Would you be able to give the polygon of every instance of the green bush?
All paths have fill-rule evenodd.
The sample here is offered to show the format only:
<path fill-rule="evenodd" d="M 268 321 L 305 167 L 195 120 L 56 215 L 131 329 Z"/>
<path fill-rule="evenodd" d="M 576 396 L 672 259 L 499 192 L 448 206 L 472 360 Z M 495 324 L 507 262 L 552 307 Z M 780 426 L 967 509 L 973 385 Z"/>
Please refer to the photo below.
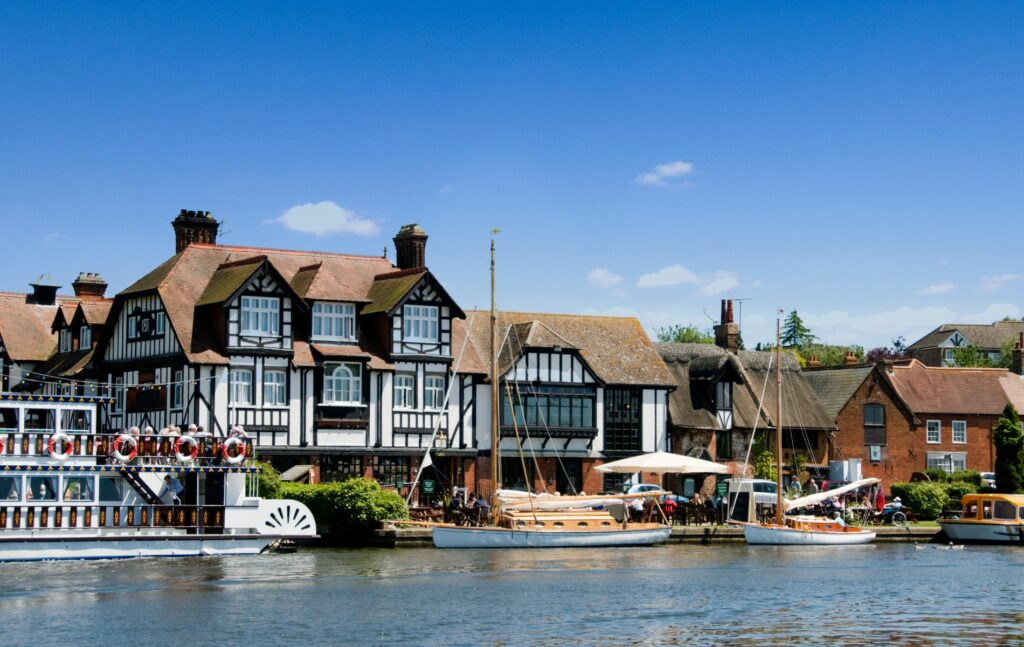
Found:
<path fill-rule="evenodd" d="M 981 473 L 975 470 L 957 470 L 950 475 L 949 480 L 954 483 L 959 482 L 969 483 L 977 489 L 983 487 L 983 482 Z"/>
<path fill-rule="evenodd" d="M 407 518 L 408 512 L 404 499 L 393 491 L 384 491 L 377 482 L 358 478 L 353 478 L 343 482 L 313 484 L 281 483 L 281 497 L 298 500 L 308 506 L 316 519 L 319 533 L 330 541 L 344 543 L 359 543 L 369 538 L 382 520 Z"/>
<path fill-rule="evenodd" d="M 279 473 L 273 466 L 268 463 L 257 461 L 256 465 L 260 470 L 258 475 L 259 493 L 260 497 L 266 499 L 276 499 L 280 498 L 281 486 L 282 484 Z"/>
<path fill-rule="evenodd" d="M 972 483 L 961 481 L 955 481 L 950 483 L 946 484 L 946 492 L 950 503 L 959 506 L 964 495 L 978 492 L 978 487 Z"/>
<path fill-rule="evenodd" d="M 891 485 L 891 493 L 893 497 L 899 496 L 904 506 L 909 508 L 922 520 L 933 520 L 939 517 L 950 501 L 950 497 L 948 491 L 949 485 L 942 483 L 931 483 L 927 482 L 905 483 L 898 482 Z M 965 486 L 971 488 L 970 484 L 956 483 L 957 487 Z"/>
<path fill-rule="evenodd" d="M 949 475 L 941 468 L 932 467 L 924 470 L 924 474 L 933 482 L 940 483 L 946 483 L 949 479 Z"/>

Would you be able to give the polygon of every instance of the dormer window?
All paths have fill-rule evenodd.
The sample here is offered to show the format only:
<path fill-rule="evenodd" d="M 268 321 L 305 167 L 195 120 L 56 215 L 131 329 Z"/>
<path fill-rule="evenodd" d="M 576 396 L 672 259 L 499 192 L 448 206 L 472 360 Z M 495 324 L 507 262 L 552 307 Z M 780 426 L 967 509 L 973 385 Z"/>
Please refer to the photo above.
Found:
<path fill-rule="evenodd" d="M 406 305 L 403 310 L 404 324 L 404 339 L 408 341 L 429 342 L 437 342 L 439 338 L 438 333 L 438 327 L 439 315 L 437 306 Z"/>
<path fill-rule="evenodd" d="M 60 352 L 70 352 L 72 349 L 72 337 L 70 329 L 65 328 L 59 331 L 59 348 Z"/>
<path fill-rule="evenodd" d="M 241 301 L 241 334 L 246 335 L 266 337 L 275 337 L 280 336 L 280 299 L 271 297 L 258 297 L 242 296 Z"/>
<path fill-rule="evenodd" d="M 354 341 L 356 332 L 355 317 L 355 308 L 354 304 L 340 303 L 316 302 L 313 307 L 312 334 L 313 340 L 340 341 Z"/>
<path fill-rule="evenodd" d="M 90 325 L 82 325 L 80 329 L 79 338 L 79 349 L 89 349 L 92 345 L 92 331 Z"/>

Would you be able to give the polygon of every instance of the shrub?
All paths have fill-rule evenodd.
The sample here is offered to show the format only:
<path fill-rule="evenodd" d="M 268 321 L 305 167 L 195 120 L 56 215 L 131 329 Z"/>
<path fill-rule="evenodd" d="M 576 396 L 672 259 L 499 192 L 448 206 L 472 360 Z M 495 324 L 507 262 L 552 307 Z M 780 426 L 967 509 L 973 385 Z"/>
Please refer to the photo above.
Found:
<path fill-rule="evenodd" d="M 996 425 L 993 435 L 995 450 L 995 463 L 994 467 L 996 486 L 999 492 L 1008 493 L 1020 493 L 1024 487 L 1024 436 L 1021 429 L 1019 416 L 1012 404 L 1007 404 L 1002 415 Z"/>
<path fill-rule="evenodd" d="M 279 473 L 273 466 L 268 463 L 257 461 L 256 465 L 260 470 L 258 475 L 259 497 L 266 499 L 276 499 L 281 498 L 280 495 L 282 484 Z"/>
<path fill-rule="evenodd" d="M 404 499 L 395 492 L 383 490 L 378 482 L 357 478 L 353 478 L 343 482 L 314 484 L 282 483 L 281 496 L 302 502 L 310 508 L 317 522 L 319 534 L 333 542 L 358 543 L 368 539 L 382 520 L 407 518 L 408 512 Z"/>
<path fill-rule="evenodd" d="M 930 478 L 931 482 L 942 483 L 949 481 L 949 475 L 941 468 L 932 467 L 924 470 L 924 474 Z"/>
<path fill-rule="evenodd" d="M 981 473 L 975 470 L 957 470 L 950 475 L 949 480 L 954 483 L 959 482 L 968 483 L 972 485 L 977 489 L 982 487 L 983 483 Z"/>
<path fill-rule="evenodd" d="M 978 487 L 972 483 L 961 481 L 954 481 L 945 485 L 949 502 L 954 504 L 959 505 L 962 499 L 965 494 L 972 494 L 977 492 Z"/>
<path fill-rule="evenodd" d="M 903 505 L 911 509 L 921 520 L 932 520 L 938 518 L 950 501 L 947 484 L 922 482 L 912 483 L 902 483 L 898 482 L 891 485 L 891 493 L 893 497 L 899 496 Z M 955 485 L 970 487 L 970 484 L 959 483 Z"/>

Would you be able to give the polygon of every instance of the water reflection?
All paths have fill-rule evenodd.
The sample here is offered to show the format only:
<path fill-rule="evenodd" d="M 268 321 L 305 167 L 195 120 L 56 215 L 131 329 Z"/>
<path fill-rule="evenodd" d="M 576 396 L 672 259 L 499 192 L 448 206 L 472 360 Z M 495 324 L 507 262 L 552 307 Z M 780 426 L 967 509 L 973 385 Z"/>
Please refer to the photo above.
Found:
<path fill-rule="evenodd" d="M 844 549 L 672 546 L 646 549 L 478 551 L 400 550 L 308 550 L 291 554 L 248 557 L 0 565 L 0 620 L 6 645 L 40 642 L 39 617 L 48 618 L 44 642 L 154 645 L 181 642 L 200 644 L 296 641 L 311 643 L 566 644 L 761 644 L 1006 642 L 1019 636 L 1024 594 L 1019 584 L 1024 554 L 1013 549 L 971 548 L 964 551 L 914 550 L 913 546 L 877 545 Z M 136 618 L 138 622 L 110 622 L 110 618 Z M 163 622 L 171 613 L 182 622 Z"/>

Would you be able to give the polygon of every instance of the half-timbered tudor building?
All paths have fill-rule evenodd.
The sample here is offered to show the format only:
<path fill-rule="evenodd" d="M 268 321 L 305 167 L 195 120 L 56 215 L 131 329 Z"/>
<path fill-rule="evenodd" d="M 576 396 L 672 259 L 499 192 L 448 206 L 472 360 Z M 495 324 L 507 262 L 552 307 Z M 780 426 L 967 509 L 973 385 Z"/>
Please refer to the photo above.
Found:
<path fill-rule="evenodd" d="M 424 264 L 427 235 L 416 225 L 404 226 L 395 238 L 398 267 L 383 257 L 217 245 L 217 222 L 208 213 L 183 211 L 174 221 L 177 253 L 117 295 L 97 355 L 115 398 L 110 424 L 118 428 L 198 424 L 215 434 L 225 434 L 233 425 L 242 425 L 256 440 L 260 455 L 284 469 L 306 470 L 311 480 L 338 480 L 357 475 L 372 476 L 385 483 L 410 482 L 438 422 L 445 449 L 472 459 L 475 450 L 465 425 L 475 382 L 483 372 L 477 359 L 463 360 L 459 375 L 453 374 L 453 347 L 459 343 L 456 321 L 466 316 Z M 461 463 L 449 477 L 460 477 Z M 446 404 L 448 384 L 455 385 Z"/>
<path fill-rule="evenodd" d="M 674 381 L 636 318 L 501 312 L 498 316 L 500 395 L 501 481 L 507 487 L 562 493 L 617 491 L 623 475 L 604 475 L 592 469 L 605 461 L 669 448 L 666 426 L 668 392 L 674 388 Z M 481 449 L 474 483 L 478 491 L 489 492 L 490 399 L 489 382 L 477 385 L 474 446 Z M 489 312 L 472 311 L 464 324 L 478 358 L 489 359 Z"/>
<path fill-rule="evenodd" d="M 96 345 L 103 334 L 113 300 L 104 297 L 107 284 L 99 274 L 82 272 L 72 284 L 78 302 L 68 301 L 60 305 L 51 325 L 51 331 L 57 338 L 57 352 L 35 369 L 37 382 L 32 383 L 32 391 L 41 391 L 48 395 L 98 395 L 105 380 L 100 380 L 94 370 L 93 358 Z"/>
<path fill-rule="evenodd" d="M 46 274 L 30 285 L 34 290 L 30 293 L 0 292 L 0 391 L 23 390 L 34 391 L 39 389 L 41 384 L 39 379 L 40 367 L 58 351 L 58 338 L 51 327 L 59 311 L 73 309 L 78 299 L 56 295 L 59 286 Z"/>

